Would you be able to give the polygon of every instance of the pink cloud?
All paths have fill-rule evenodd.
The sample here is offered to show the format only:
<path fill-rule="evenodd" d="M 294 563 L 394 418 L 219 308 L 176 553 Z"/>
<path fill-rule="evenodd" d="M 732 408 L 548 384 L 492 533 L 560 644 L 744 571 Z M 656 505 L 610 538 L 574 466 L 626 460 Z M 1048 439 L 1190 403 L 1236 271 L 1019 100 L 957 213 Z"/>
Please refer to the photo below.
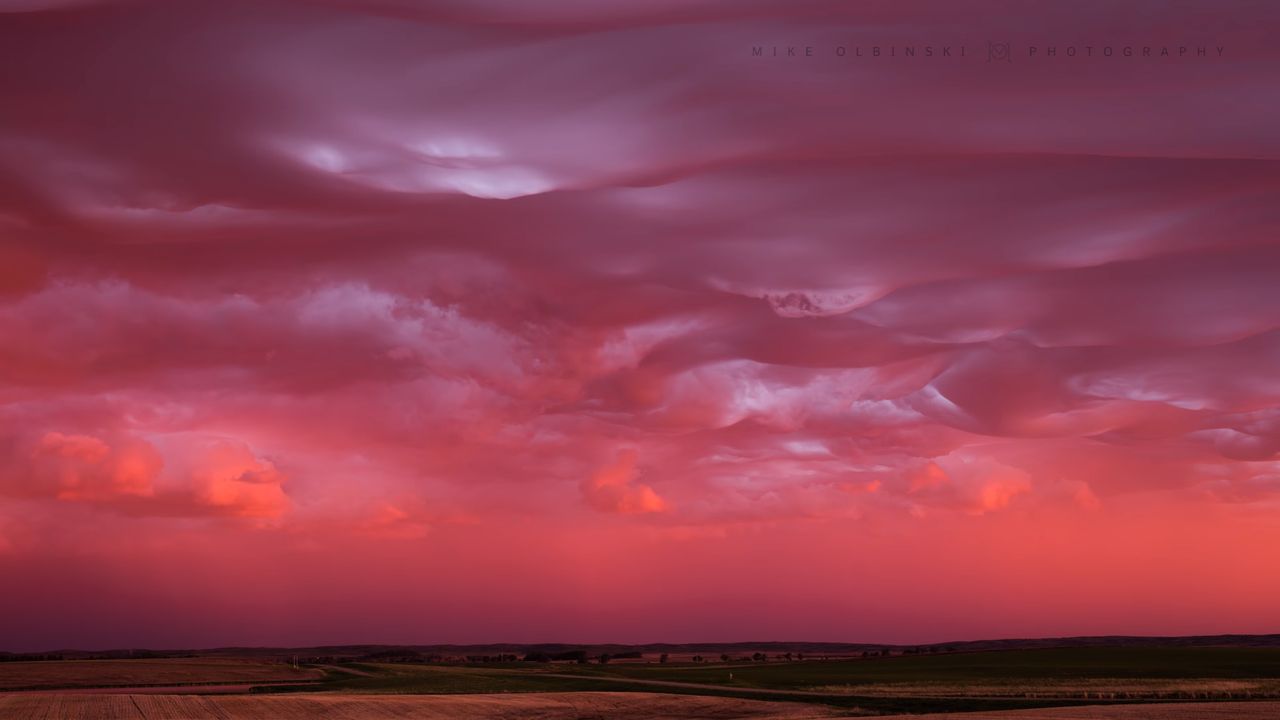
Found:
<path fill-rule="evenodd" d="M 563 634 L 649 640 L 709 629 L 860 639 L 877 628 L 829 598 L 832 573 L 885 580 L 883 587 L 843 589 L 895 609 L 898 626 L 944 635 L 1065 631 L 1055 612 L 1085 606 L 1090 630 L 1207 628 L 1211 616 L 1269 630 L 1277 595 L 1247 563 L 1265 554 L 1280 493 L 1280 339 L 1274 192 L 1280 105 L 1269 98 L 1278 51 L 1261 30 L 1276 12 L 1229 2 L 1204 9 L 1138 1 L 1097 8 L 931 0 L 906 5 L 826 2 L 402 2 L 398 0 L 23 2 L 0 23 L 9 69 L 0 86 L 0 412 L 0 573 L 104 600 L 94 622 L 187 645 L 194 616 L 247 643 L 280 633 L 310 643 L 332 618 L 315 605 L 296 621 L 285 612 L 236 636 L 237 592 L 265 584 L 281 599 L 326 597 L 342 608 L 382 608 L 383 598 L 323 585 L 337 571 L 372 589 L 421 559 L 433 580 L 408 583 L 403 607 L 358 622 L 372 634 L 414 620 L 435 591 L 474 640 L 499 616 Z M 1152 62 L 1117 59 L 915 62 L 924 58 L 754 58 L 753 45 L 804 41 L 820 48 L 934 43 L 941 36 L 972 47 L 1006 36 L 1018 49 L 1084 37 L 1115 43 L 1214 42 L 1223 57 Z M 993 589 L 1016 584 L 1032 601 L 987 626 L 928 599 L 925 577 L 976 603 L 959 566 Z M 84 607 L 47 606 L 28 593 L 1 609 L 0 618 L 37 618 L 0 635 L 52 648 Z M 797 589 L 769 622 L 734 590 L 773 573 Z M 1115 583 L 1140 597 L 1203 599 L 1149 614 L 1107 599 Z M 134 588 L 169 591 L 177 608 L 146 630 Z M 538 589 L 527 615 L 497 599 L 510 576 Z M 207 599 L 173 580 L 198 561 L 208 568 Z M 697 591 L 673 601 L 648 588 L 686 585 Z M 1210 564 L 1185 536 L 1232 561 Z M 1215 580 L 1186 588 L 1186 566 Z M 144 642 L 101 629 L 102 643 Z"/>
<path fill-rule="evenodd" d="M 31 471 L 34 482 L 61 500 L 76 501 L 101 501 L 123 496 L 154 496 L 154 481 L 163 464 L 162 459 L 148 443 L 134 440 L 121 440 L 113 447 L 96 437 L 48 432 L 39 439 L 30 453 Z"/>
<path fill-rule="evenodd" d="M 374 536 L 379 537 L 406 539 L 417 539 L 425 536 L 429 530 L 430 524 L 425 519 L 395 505 L 388 503 L 382 503 L 363 524 L 363 529 Z"/>
<path fill-rule="evenodd" d="M 290 502 L 283 489 L 285 478 L 270 461 L 256 456 L 245 444 L 224 438 L 195 438 L 184 436 L 159 436 L 152 441 L 121 434 L 108 443 L 97 436 L 49 431 L 30 443 L 26 455 L 6 458 L 8 484 L 0 485 L 0 492 L 22 499 L 54 498 L 58 501 L 84 503 L 139 516 L 212 516 L 272 518 L 287 512 Z"/>
<path fill-rule="evenodd" d="M 199 502 L 211 508 L 222 510 L 241 517 L 276 517 L 288 510 L 289 502 L 283 488 L 285 477 L 271 461 L 257 457 L 249 448 L 242 444 L 219 439 L 206 443 L 194 460 L 190 474 Z"/>
<path fill-rule="evenodd" d="M 659 513 L 667 510 L 667 503 L 648 485 L 636 482 L 639 475 L 637 467 L 638 453 L 631 448 L 618 451 L 615 461 L 603 467 L 593 474 L 582 486 L 583 495 L 590 506 L 602 512 L 631 513 Z"/>

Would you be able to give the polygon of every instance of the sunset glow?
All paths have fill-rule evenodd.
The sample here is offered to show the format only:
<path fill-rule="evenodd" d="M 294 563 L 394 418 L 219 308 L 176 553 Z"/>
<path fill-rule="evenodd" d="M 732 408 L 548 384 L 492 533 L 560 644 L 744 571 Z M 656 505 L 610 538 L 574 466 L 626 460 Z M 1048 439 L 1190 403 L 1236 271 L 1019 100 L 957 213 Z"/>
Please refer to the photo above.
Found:
<path fill-rule="evenodd" d="M 914 643 L 997 637 L 1276 632 L 1280 618 L 1280 104 L 1275 97 L 1279 10 L 1246 3 L 1063 3 L 1056 12 L 1015 2 L 355 0 L 17 0 L 0 9 L 0 650 L 392 643 L 816 640 Z"/>

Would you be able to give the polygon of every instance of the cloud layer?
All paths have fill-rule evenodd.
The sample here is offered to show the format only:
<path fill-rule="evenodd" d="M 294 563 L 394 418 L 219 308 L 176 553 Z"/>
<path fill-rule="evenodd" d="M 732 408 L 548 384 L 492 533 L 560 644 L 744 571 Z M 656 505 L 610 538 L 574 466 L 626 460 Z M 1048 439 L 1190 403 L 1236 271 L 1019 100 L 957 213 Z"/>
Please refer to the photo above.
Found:
<path fill-rule="evenodd" d="M 783 637 L 907 640 L 998 634 L 1272 629 L 1277 586 L 1261 587 L 1247 561 L 1280 538 L 1280 245 L 1276 244 L 1280 109 L 1268 91 L 1279 59 L 1256 7 L 1229 3 L 1091 3 L 1053 10 L 1003 2 L 860 4 L 829 2 L 408 3 L 395 0 L 22 1 L 0 13 L 5 108 L 0 124 L 0 569 L 22 589 L 0 600 L 0 628 L 16 649 L 66 645 L 526 639 L 675 640 Z M 973 604 L 1021 579 L 1024 604 L 992 618 Z M 447 629 L 411 619 L 413 599 L 461 614 Z M 362 620 L 387 583 L 404 583 L 405 606 Z M 837 601 L 819 590 L 840 572 L 871 578 L 872 594 L 840 580 Z M 1102 54 L 1102 47 L 1175 47 L 1170 58 Z M 904 47 L 965 47 L 964 57 L 898 56 Z M 328 597 L 333 608 L 284 619 L 300 597 Z M 174 578 L 202 562 L 210 587 L 184 589 Z M 1182 567 L 1215 577 L 1213 593 L 1185 585 Z M 1013 62 L 988 62 L 993 37 L 1012 42 Z M 515 582 L 538 588 L 508 605 L 495 590 Z M 741 591 L 771 573 L 793 592 Z M 41 601 L 49 592 L 101 599 L 93 606 Z M 1107 583 L 1121 583 L 1137 601 L 1108 600 Z M 1059 47 L 1060 56 L 1028 57 L 1028 47 Z M 147 592 L 174 599 L 158 616 Z M 654 594 L 657 586 L 686 588 L 680 599 Z M 1183 597 L 1156 614 L 1142 604 Z M 929 581 L 955 596 L 930 601 Z M 1148 569 L 1125 576 L 1122 559 Z"/>

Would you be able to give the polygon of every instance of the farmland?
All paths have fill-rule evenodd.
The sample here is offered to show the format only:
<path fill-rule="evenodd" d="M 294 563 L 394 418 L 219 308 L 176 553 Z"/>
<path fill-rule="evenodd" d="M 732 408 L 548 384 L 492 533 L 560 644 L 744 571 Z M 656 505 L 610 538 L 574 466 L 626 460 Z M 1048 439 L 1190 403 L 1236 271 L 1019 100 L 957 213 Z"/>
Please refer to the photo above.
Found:
<path fill-rule="evenodd" d="M 783 720 L 830 717 L 834 712 L 818 706 L 721 698 L 643 693 L 593 693 L 488 695 L 410 696 L 372 695 L 200 696 L 112 695 L 0 695 L 0 718 L 56 718 L 68 720 L 171 720 L 210 717 L 240 720 L 280 720 L 322 718 L 329 720 L 375 720 L 412 717 L 420 720 L 483 718 L 517 718 L 532 720 L 552 720 L 561 718 L 604 717 L 632 720 L 647 718 L 741 718 Z"/>
<path fill-rule="evenodd" d="M 820 717 L 837 716 L 970 712 L 969 720 L 1069 720 L 1073 718 L 1162 718 L 1273 717 L 1280 714 L 1280 647 L 1121 647 L 1042 648 L 804 660 L 731 658 L 721 662 L 668 661 L 644 654 L 621 663 L 516 661 L 510 653 L 470 662 L 383 661 L 387 653 L 329 656 L 296 669 L 272 657 L 179 657 L 168 659 L 13 662 L 0 664 L 0 688 L 14 692 L 0 692 L 0 717 L 149 718 L 212 716 L 231 718 L 314 716 L 332 718 L 429 717 L 578 717 L 584 714 L 612 717 Z"/>
<path fill-rule="evenodd" d="M 558 720 L 566 718 L 603 717 L 633 720 L 652 718 L 716 720 L 734 718 L 761 720 L 797 720 L 857 715 L 851 712 L 804 704 L 648 693 L 594 693 L 490 694 L 486 695 L 310 695 L 250 696 L 24 694 L 0 695 L 0 717 L 16 719 L 55 718 L 62 720 L 184 720 L 189 718 L 214 717 L 229 720 L 281 720 L 321 718 L 328 720 L 383 720 L 411 718 L 422 720 L 505 718 L 528 720 Z M 982 713 L 918 715 L 912 717 L 954 720 L 1268 720 L 1280 716 L 1280 703 L 1234 703 L 1096 706 Z"/>
<path fill-rule="evenodd" d="M 316 680 L 324 675 L 320 670 L 307 668 L 295 669 L 290 665 L 258 659 L 222 658 L 169 658 L 129 660 L 80 660 L 0 663 L 0 691 L 22 690 L 182 685 L 261 683 Z"/>
<path fill-rule="evenodd" d="M 705 663 L 510 663 L 479 665 L 399 663 L 345 663 L 314 689 L 364 693 L 472 693 L 613 690 L 680 692 L 813 702 L 883 711 L 984 710 L 1103 701 L 1280 699 L 1280 648 L 1177 648 L 1131 647 L 1127 648 L 1061 648 L 829 660 Z"/>
<path fill-rule="evenodd" d="M 587 672 L 604 677 L 660 680 L 701 684 L 715 684 L 745 689 L 760 688 L 888 697 L 1012 697 L 1104 699 L 1223 699 L 1265 697 L 1280 698 L 1280 649 L 1206 647 L 1184 648 L 1146 647 L 1059 648 L 809 662 L 768 662 L 729 666 L 687 664 L 673 665 L 590 665 Z"/>
<path fill-rule="evenodd" d="M 1259 703 L 1228 702 L 1224 703 L 1188 703 L 1161 705 L 1140 704 L 1136 705 L 1120 705 L 1107 707 L 1093 706 L 985 713 L 955 713 L 913 716 L 919 720 L 1167 720 L 1271 720 L 1280 716 L 1280 703 L 1271 702 Z"/>

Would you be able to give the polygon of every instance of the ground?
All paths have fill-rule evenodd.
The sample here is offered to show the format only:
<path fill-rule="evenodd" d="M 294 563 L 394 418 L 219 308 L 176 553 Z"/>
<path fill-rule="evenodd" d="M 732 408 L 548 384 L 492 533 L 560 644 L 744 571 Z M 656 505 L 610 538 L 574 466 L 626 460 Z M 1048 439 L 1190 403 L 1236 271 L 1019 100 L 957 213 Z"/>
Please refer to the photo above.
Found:
<path fill-rule="evenodd" d="M 201 684 L 235 684 L 314 680 L 324 677 L 324 671 L 313 668 L 297 668 L 283 662 L 269 662 L 256 658 L 222 658 L 199 657 L 193 658 L 141 659 L 135 660 L 79 660 L 28 662 L 0 662 L 0 691 L 27 689 L 48 689 Z"/>
<path fill-rule="evenodd" d="M 317 694 L 276 696 L 230 695 L 225 696 L 31 693 L 0 695 L 0 717 L 17 719 L 56 718 L 63 720 L 187 720 L 191 718 L 218 718 L 222 720 L 405 720 L 460 720 L 481 719 L 558 720 L 588 718 L 643 720 L 649 718 L 718 720 L 731 718 L 785 720 L 850 716 L 848 711 L 806 704 L 636 692 L 628 693 L 578 692 L 468 695 L 391 695 Z M 1143 704 L 910 716 L 918 718 L 946 718 L 950 720 L 1270 720 L 1280 716 L 1280 702 Z"/>
<path fill-rule="evenodd" d="M 380 695 L 320 694 L 268 696 L 238 695 L 209 696 L 42 694 L 0 696 L 0 718 L 58 718 L 68 720 L 175 720 L 191 718 L 222 718 L 226 720 L 381 720 L 385 718 L 414 718 L 418 720 L 465 720 L 469 718 L 508 718 L 526 720 L 557 720 L 563 718 L 616 718 L 620 720 L 640 720 L 646 718 L 718 718 L 788 719 L 831 717 L 834 711 L 818 706 L 712 697 L 641 693 L 607 693 L 587 692 L 463 695 Z"/>
<path fill-rule="evenodd" d="M 1280 718 L 1280 647 L 1079 647 L 789 661 L 707 663 L 647 661 L 603 664 L 513 662 L 468 664 L 374 663 L 339 657 L 296 668 L 278 657 L 209 657 L 136 660 L 85 660 L 0 663 L 0 718 L 54 718 L 93 720 L 216 717 L 225 720 L 304 717 L 308 720 L 376 720 L 380 718 L 653 718 L 793 718 L 922 713 L 972 720 L 1135 720 L 1142 718 L 1181 720 Z"/>

